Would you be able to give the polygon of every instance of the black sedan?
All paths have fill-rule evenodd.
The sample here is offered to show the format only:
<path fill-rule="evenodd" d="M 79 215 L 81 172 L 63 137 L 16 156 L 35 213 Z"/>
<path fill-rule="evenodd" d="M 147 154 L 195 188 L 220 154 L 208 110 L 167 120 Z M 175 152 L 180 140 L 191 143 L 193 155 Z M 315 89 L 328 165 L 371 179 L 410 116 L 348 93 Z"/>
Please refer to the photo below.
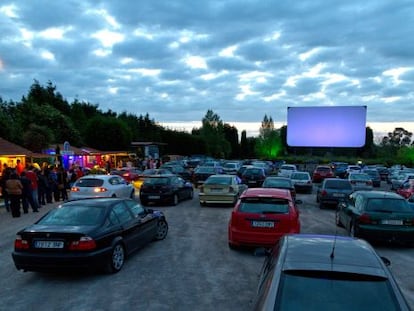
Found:
<path fill-rule="evenodd" d="M 12 255 L 17 270 L 46 272 L 59 270 L 96 268 L 112 273 L 120 271 L 123 266 L 126 257 L 151 241 L 164 239 L 168 232 L 168 224 L 162 212 L 142 207 L 139 203 L 131 199 L 111 198 L 93 198 L 66 202 L 51 210 L 35 223 L 18 232 L 16 238 Z"/>
<path fill-rule="evenodd" d="M 363 238 L 372 241 L 388 241 L 403 242 L 410 244 L 414 244 L 414 207 L 409 204 L 404 198 L 395 193 L 383 191 L 355 191 L 349 197 L 349 199 L 339 204 L 336 214 L 336 225 L 345 227 L 351 236 Z"/>
<path fill-rule="evenodd" d="M 193 184 L 176 175 L 172 174 L 161 174 L 157 175 L 147 176 L 141 186 L 140 191 L 140 200 L 142 205 L 147 205 L 151 203 L 167 204 L 176 205 L 181 201 L 187 199 L 192 199 L 194 194 Z"/>

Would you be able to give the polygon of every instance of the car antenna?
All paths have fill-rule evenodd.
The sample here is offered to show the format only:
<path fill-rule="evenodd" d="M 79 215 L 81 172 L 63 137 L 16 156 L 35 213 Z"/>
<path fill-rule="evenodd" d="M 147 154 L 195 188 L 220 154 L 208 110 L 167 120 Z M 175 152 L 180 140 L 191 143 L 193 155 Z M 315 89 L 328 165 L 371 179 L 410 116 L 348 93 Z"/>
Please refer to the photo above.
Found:
<path fill-rule="evenodd" d="M 331 262 L 334 259 L 335 255 L 336 239 L 337 241 L 338 229 L 336 225 L 335 230 L 335 234 L 333 243 L 331 252 L 330 256 Z M 340 207 L 338 205 L 337 209 Z M 335 218 L 337 217 L 335 213 Z M 337 213 L 339 211 L 336 211 L 336 212 Z M 336 222 L 336 219 L 335 220 Z"/>

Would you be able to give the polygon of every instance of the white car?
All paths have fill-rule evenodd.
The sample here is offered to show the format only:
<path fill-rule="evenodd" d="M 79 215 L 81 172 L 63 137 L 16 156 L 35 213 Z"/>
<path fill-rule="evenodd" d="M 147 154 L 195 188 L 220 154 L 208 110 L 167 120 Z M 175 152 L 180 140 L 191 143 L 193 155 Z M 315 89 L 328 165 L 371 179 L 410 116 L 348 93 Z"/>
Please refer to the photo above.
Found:
<path fill-rule="evenodd" d="M 116 175 L 87 175 L 78 179 L 73 185 L 70 190 L 69 199 L 78 199 L 94 197 L 107 197 L 130 198 L 135 198 L 135 190 L 133 185 L 120 176 Z"/>
<path fill-rule="evenodd" d="M 280 166 L 278 174 L 278 176 L 282 177 L 286 177 L 290 178 L 290 177 L 292 173 L 293 172 L 297 171 L 297 169 L 296 165 L 292 164 L 285 164 L 281 166 Z"/>

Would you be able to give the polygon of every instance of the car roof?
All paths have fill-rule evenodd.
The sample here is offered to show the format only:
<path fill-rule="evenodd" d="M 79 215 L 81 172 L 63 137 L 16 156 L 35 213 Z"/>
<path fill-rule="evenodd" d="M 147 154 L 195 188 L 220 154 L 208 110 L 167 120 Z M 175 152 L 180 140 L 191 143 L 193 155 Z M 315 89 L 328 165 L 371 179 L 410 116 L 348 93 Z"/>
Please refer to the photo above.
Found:
<path fill-rule="evenodd" d="M 385 191 L 377 190 L 358 190 L 360 191 L 355 191 L 354 194 L 360 194 L 367 198 L 375 198 L 400 199 L 404 200 L 404 198 L 400 195 L 394 192 Z"/>
<path fill-rule="evenodd" d="M 88 198 L 74 199 L 64 202 L 60 205 L 69 206 L 76 206 L 85 205 L 92 206 L 105 207 L 121 201 L 130 200 L 128 199 L 123 198 L 107 197 L 96 197 L 92 198 Z"/>
<path fill-rule="evenodd" d="M 83 176 L 78 179 L 102 179 L 107 180 L 112 178 L 116 178 L 117 177 L 122 178 L 121 176 L 114 174 L 90 174 Z"/>
<path fill-rule="evenodd" d="M 384 270 L 384 265 L 381 260 L 372 248 L 365 240 L 342 236 L 326 235 L 298 234 L 289 234 L 284 237 L 286 240 L 286 255 L 282 270 L 309 270 L 332 271 L 373 275 L 389 278 L 387 274 Z"/>
<path fill-rule="evenodd" d="M 260 196 L 265 197 L 274 197 L 283 198 L 291 200 L 292 199 L 291 197 L 290 190 L 286 189 L 276 188 L 249 188 L 244 191 L 240 197 L 240 198 L 249 197 L 256 197 Z"/>

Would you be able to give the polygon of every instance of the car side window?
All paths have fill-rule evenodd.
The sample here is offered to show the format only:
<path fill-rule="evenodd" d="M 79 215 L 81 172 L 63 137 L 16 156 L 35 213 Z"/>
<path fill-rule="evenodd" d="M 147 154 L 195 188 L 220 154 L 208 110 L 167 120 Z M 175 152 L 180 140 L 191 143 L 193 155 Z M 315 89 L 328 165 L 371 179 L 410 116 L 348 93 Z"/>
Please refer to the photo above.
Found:
<path fill-rule="evenodd" d="M 118 178 L 114 177 L 114 178 L 109 179 L 109 183 L 112 185 L 116 185 L 120 183 L 119 182 Z"/>
<path fill-rule="evenodd" d="M 132 215 L 127 207 L 123 202 L 119 202 L 118 204 L 113 207 L 113 211 L 119 220 L 121 224 L 124 223 L 125 223 L 133 219 Z"/>
<path fill-rule="evenodd" d="M 357 196 L 355 199 L 355 208 L 359 211 L 363 211 L 364 199 L 362 196 Z"/>
<path fill-rule="evenodd" d="M 118 218 L 113 210 L 112 210 L 109 215 L 108 219 L 109 221 L 108 226 L 113 225 L 119 224 L 120 222 L 119 218 Z"/>
<path fill-rule="evenodd" d="M 132 201 L 126 201 L 127 206 L 129 207 L 132 213 L 135 217 L 139 217 L 141 215 L 145 212 L 145 209 L 137 202 L 130 200 Z"/>

